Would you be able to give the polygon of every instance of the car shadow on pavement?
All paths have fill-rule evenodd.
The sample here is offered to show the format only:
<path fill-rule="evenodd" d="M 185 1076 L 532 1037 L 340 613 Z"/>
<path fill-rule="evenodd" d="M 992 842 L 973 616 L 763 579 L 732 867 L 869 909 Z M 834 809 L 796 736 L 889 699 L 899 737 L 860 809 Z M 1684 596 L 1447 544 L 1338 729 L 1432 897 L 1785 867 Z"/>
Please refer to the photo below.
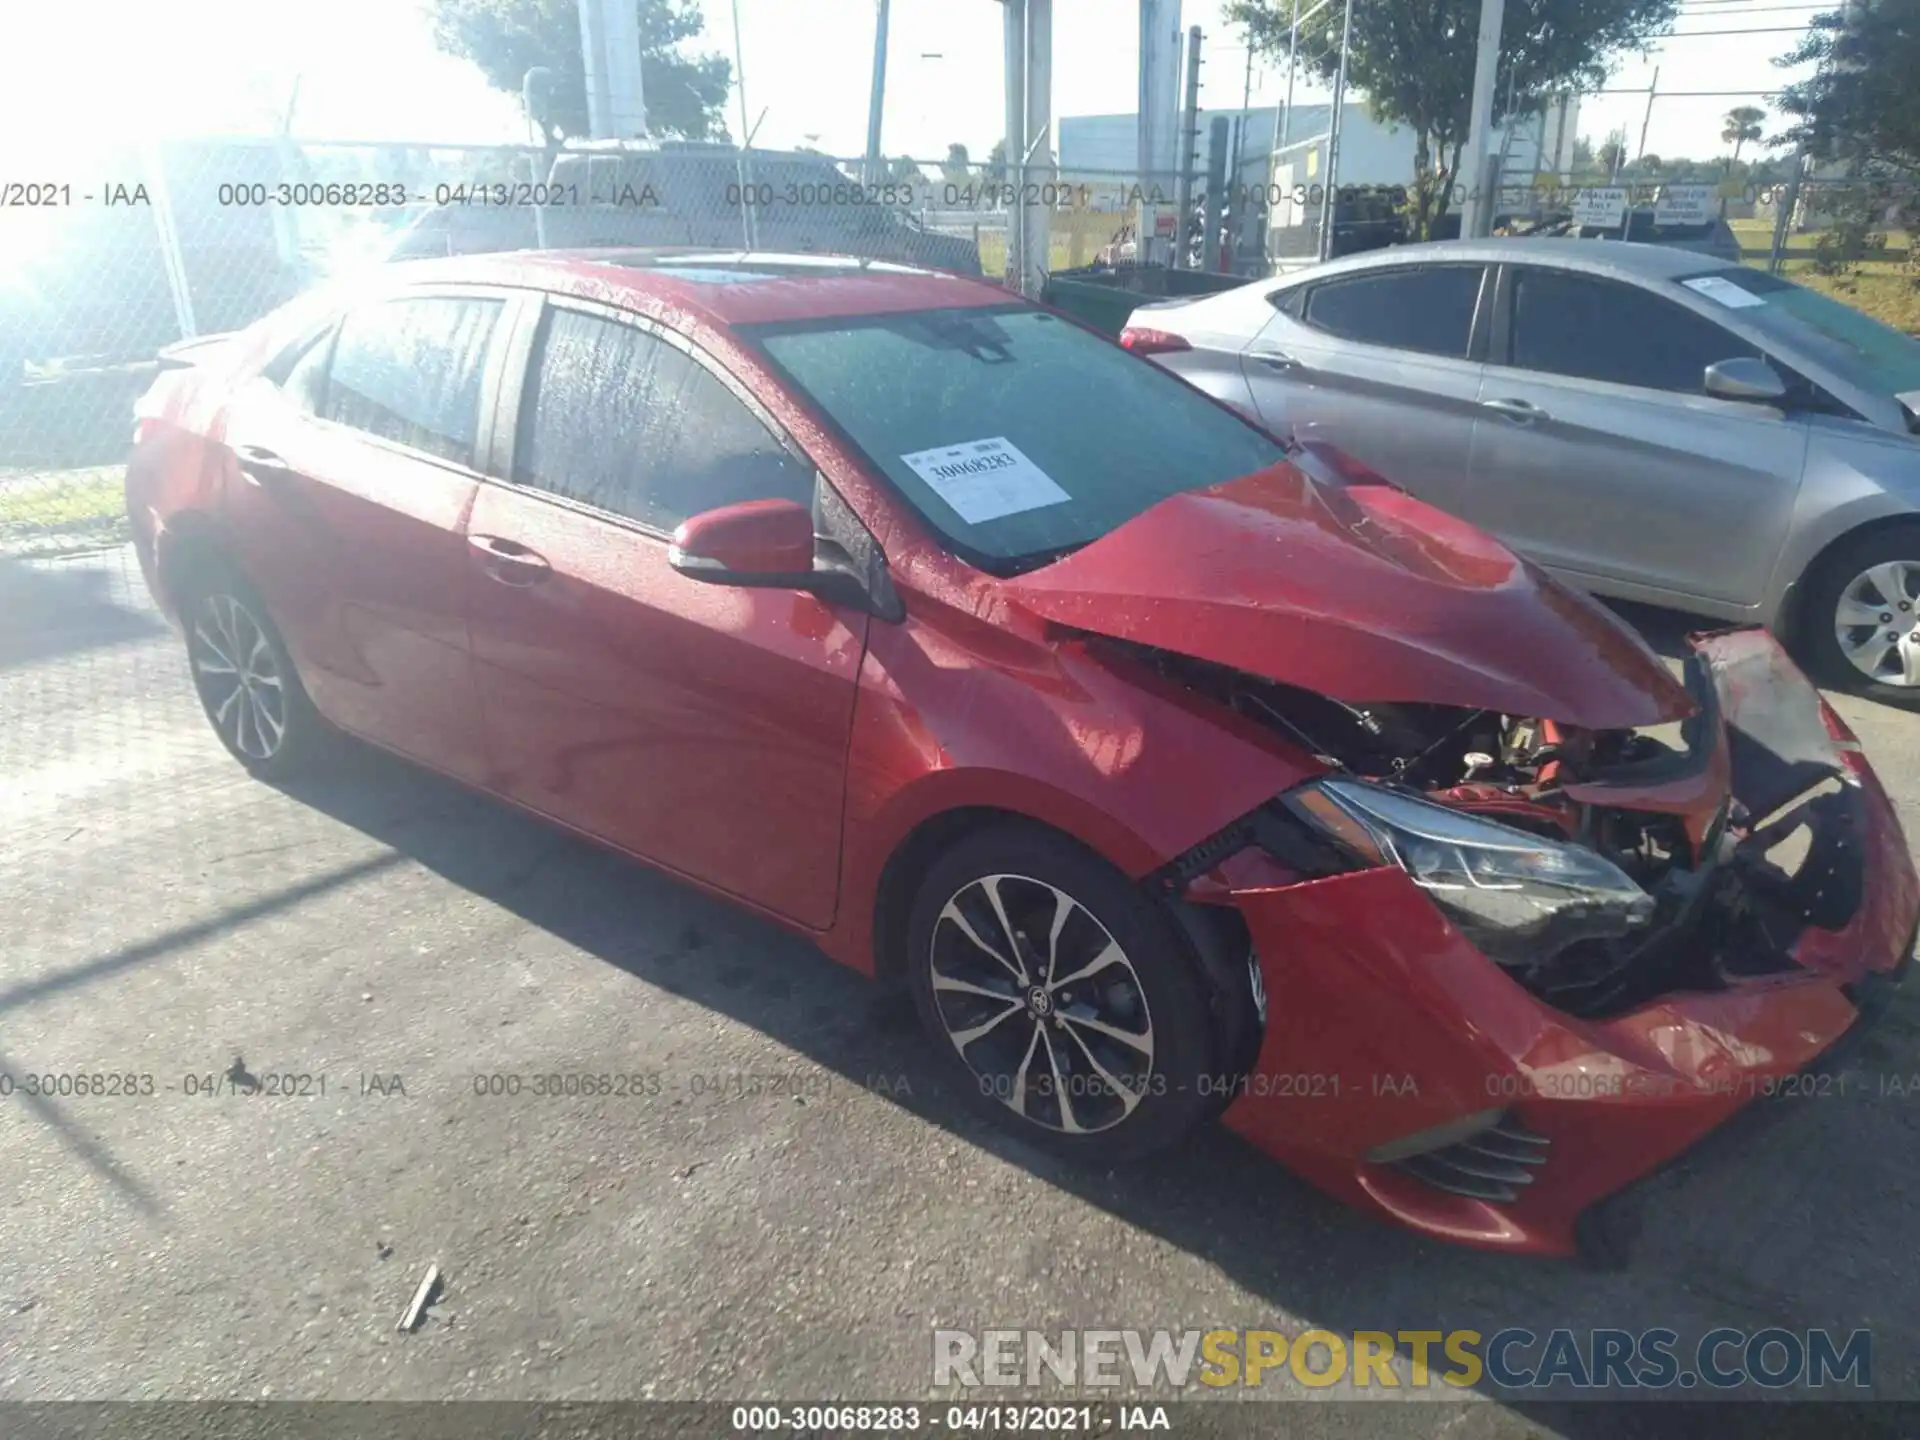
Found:
<path fill-rule="evenodd" d="M 1861 1211 L 1860 1182 L 1888 1152 L 1913 1149 L 1912 1115 L 1854 1113 L 1843 1141 L 1814 1139 L 1797 1161 L 1781 1148 L 1733 1155 L 1722 1179 L 1699 1183 L 1681 1168 L 1652 1185 L 1656 1212 L 1640 1255 L 1620 1273 L 1591 1273 L 1571 1261 L 1527 1259 L 1444 1246 L 1365 1218 L 1323 1196 L 1221 1127 L 1208 1128 L 1183 1145 L 1175 1162 L 1090 1172 L 1003 1133 L 936 1069 L 908 1001 L 831 962 L 808 942 L 623 858 L 388 756 L 352 745 L 337 768 L 286 788 L 290 794 L 642 982 L 732 1018 L 914 1114 L 1201 1259 L 1283 1312 L 1340 1332 L 1526 1328 L 1543 1337 L 1556 1327 L 1671 1328 L 1696 1335 L 1714 1326 L 1836 1326 L 1842 1339 L 1872 1302 L 1879 1318 L 1907 1312 L 1895 1297 L 1913 1294 L 1920 1272 L 1912 1253 L 1877 1254 L 1903 1203 L 1897 1193 L 1850 1224 L 1816 1219 Z M 1881 1394 L 1920 1395 L 1908 1356 L 1920 1351 L 1920 1336 L 1888 1330 L 1876 1320 L 1876 1376 Z M 1571 1435 L 1620 1433 L 1614 1421 L 1559 1415 L 1553 1421 Z M 1767 1253 L 1753 1282 L 1740 1252 Z M 1902 1022 L 1907 1037 L 1920 1031 L 1911 1005 Z M 1488 1391 L 1508 1403 L 1526 1396 Z M 1143 1296 L 1141 1314 L 1159 1313 Z"/>
<path fill-rule="evenodd" d="M 167 628 L 157 615 L 129 609 L 112 598 L 114 577 L 109 569 L 23 561 L 0 554 L 0 670 L 156 636 Z"/>

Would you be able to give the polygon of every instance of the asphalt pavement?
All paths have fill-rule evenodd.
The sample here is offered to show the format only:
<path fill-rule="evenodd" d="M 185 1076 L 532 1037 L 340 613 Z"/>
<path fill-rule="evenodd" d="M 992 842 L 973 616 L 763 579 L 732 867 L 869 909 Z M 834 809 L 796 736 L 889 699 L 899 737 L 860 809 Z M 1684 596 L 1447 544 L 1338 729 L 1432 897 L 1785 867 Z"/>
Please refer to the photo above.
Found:
<path fill-rule="evenodd" d="M 1872 1327 L 1876 1394 L 1920 1400 L 1920 1249 L 1906 1239 L 1920 1175 L 1920 997 L 1906 993 L 1854 1062 L 1880 1082 L 1776 1108 L 1770 1124 L 1702 1149 L 1653 1185 L 1641 1249 L 1619 1274 L 1445 1248 L 1355 1216 L 1224 1133 L 1205 1133 L 1166 1161 L 1109 1174 L 1079 1171 L 999 1134 L 935 1081 L 909 1011 L 789 934 L 389 758 L 355 750 L 336 773 L 285 791 L 250 780 L 222 751 L 195 706 L 178 641 L 153 613 L 127 551 L 0 568 L 0 1076 L 110 1073 L 123 1093 L 0 1098 L 0 1399 L 818 1399 L 929 1396 L 934 1328 L 1450 1329 Z M 1471 1390 L 1444 1406 L 1363 1407 L 1355 1434 L 1600 1434 L 1619 1423 L 1615 1405 L 1544 1418 Z M 1839 703 L 1920 835 L 1920 718 L 1844 698 Z M 534 1097 L 532 1076 L 610 1076 L 608 1095 Z M 416 1330 L 395 1328 L 429 1266 L 442 1280 Z M 1280 1373 L 1265 1395 L 1317 1395 Z"/>

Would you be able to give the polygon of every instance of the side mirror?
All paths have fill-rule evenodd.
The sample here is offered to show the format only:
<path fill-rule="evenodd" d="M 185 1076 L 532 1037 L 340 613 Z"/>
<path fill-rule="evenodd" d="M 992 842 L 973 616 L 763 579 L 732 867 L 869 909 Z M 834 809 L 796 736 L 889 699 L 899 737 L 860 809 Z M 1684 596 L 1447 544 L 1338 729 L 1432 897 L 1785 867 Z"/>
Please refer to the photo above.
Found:
<path fill-rule="evenodd" d="M 789 499 L 765 499 L 727 505 L 692 516 L 677 528 L 669 553 L 669 563 L 678 573 L 707 583 L 762 588 L 812 588 L 815 554 L 814 520 L 808 508 Z"/>
<path fill-rule="evenodd" d="M 1786 384 L 1779 374 L 1765 361 L 1754 357 L 1738 357 L 1710 364 L 1704 371 L 1703 388 L 1708 395 L 1723 399 L 1771 404 L 1783 403 L 1788 393 Z"/>

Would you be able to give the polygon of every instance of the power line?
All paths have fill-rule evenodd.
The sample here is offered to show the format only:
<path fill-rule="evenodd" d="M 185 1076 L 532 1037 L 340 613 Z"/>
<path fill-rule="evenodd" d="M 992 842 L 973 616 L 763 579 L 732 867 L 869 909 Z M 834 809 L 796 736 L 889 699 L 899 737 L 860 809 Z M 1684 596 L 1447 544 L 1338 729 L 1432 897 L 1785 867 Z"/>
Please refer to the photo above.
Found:
<path fill-rule="evenodd" d="M 1737 98 L 1741 97 L 1766 98 L 1785 93 L 1778 90 L 1712 90 L 1708 91 L 1658 91 L 1656 97 L 1661 99 L 1678 98 Z M 1623 94 L 1644 95 L 1649 94 L 1649 87 L 1605 87 L 1595 90 L 1586 90 L 1579 92 L 1582 96 Z"/>
<path fill-rule="evenodd" d="M 1809 26 L 1772 26 L 1730 29 L 1673 32 L 1658 38 L 1657 43 L 1672 39 L 1707 38 L 1737 35 L 1775 33 L 1803 34 L 1810 30 Z"/>

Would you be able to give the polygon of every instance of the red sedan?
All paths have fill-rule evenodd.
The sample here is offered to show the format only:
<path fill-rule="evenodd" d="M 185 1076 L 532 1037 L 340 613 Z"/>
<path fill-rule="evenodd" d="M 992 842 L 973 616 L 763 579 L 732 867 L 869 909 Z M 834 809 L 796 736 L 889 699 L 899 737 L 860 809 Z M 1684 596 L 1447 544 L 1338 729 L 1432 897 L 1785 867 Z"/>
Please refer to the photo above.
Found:
<path fill-rule="evenodd" d="M 180 348 L 140 408 L 127 497 L 149 586 L 184 632 L 192 677 L 219 738 L 250 771 L 277 779 L 351 733 L 802 930 L 848 966 L 905 984 L 961 1085 L 1023 1135 L 1102 1163 L 1161 1149 L 1216 1116 L 1334 1195 L 1436 1237 L 1559 1254 L 1616 1232 L 1580 1219 L 1760 1095 L 1793 1082 L 1874 1011 L 1913 949 L 1920 891 L 1893 808 L 1846 727 L 1761 630 L 1699 636 L 1678 678 L 1617 621 L 1491 540 L 1327 448 L 1275 439 L 1144 360 L 988 284 L 883 264 L 770 256 L 612 252 L 478 257 L 390 269 L 366 288 L 317 292 L 237 335 Z"/>

